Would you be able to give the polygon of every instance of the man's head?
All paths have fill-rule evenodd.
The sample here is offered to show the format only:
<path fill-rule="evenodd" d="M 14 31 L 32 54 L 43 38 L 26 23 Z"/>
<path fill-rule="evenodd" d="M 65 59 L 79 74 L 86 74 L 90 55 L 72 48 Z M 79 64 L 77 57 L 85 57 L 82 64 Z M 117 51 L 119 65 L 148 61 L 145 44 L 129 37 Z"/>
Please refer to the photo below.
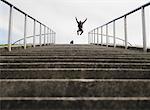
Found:
<path fill-rule="evenodd" d="M 80 20 L 79 23 L 82 23 Z"/>

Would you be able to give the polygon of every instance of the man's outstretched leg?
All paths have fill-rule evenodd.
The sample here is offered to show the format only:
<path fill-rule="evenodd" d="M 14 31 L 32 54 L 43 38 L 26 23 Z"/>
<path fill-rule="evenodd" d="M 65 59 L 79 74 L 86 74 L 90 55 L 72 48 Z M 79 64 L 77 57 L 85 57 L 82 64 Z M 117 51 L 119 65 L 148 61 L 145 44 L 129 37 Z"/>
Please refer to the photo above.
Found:
<path fill-rule="evenodd" d="M 82 35 L 83 31 L 82 29 L 80 35 Z"/>
<path fill-rule="evenodd" d="M 77 30 L 77 35 L 79 35 L 79 30 Z"/>

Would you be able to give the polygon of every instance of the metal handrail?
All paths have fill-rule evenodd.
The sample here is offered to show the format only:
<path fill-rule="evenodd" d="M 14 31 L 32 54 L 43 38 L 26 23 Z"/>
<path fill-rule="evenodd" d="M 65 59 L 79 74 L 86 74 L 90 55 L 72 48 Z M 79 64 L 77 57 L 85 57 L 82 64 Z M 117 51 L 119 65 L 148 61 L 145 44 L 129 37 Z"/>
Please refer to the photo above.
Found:
<path fill-rule="evenodd" d="M 23 11 L 18 8 L 7 1 L 5 0 L 0 0 L 5 3 L 11 7 L 12 7 L 21 13 L 28 16 L 30 18 L 36 21 L 44 26 L 47 26 L 45 25 L 34 18 Z"/>
<path fill-rule="evenodd" d="M 121 16 L 106 23 L 96 28 L 95 28 L 88 33 L 88 34 L 90 38 L 90 33 L 95 33 L 96 29 L 98 33 L 98 31 L 100 27 L 101 29 L 101 39 L 104 39 L 102 38 L 103 36 L 103 27 L 106 26 L 106 38 L 107 36 L 106 40 L 106 44 L 108 48 L 108 36 L 107 38 L 108 34 L 108 25 L 111 23 L 113 23 L 113 30 L 114 44 L 114 48 L 116 44 L 115 37 L 116 39 L 115 34 L 116 33 L 115 30 L 116 32 L 115 28 L 115 24 L 117 20 L 124 18 L 124 33 L 125 41 L 124 39 L 125 45 L 125 49 L 129 48 L 128 47 L 127 34 L 127 16 L 139 10 L 141 10 L 141 13 L 142 17 L 141 15 L 142 21 L 142 28 L 143 44 L 143 50 L 146 51 L 147 51 L 147 47 L 146 36 L 146 27 L 145 12 L 145 7 L 149 6 L 150 4 L 150 2 L 149 2 L 145 4 L 125 14 Z M 95 36 L 97 34 L 94 34 L 94 36 L 91 37 L 94 37 L 94 44 L 95 42 Z M 97 35 L 97 43 L 98 41 L 98 34 Z M 91 42 L 89 41 L 88 41 L 89 43 Z"/>
<path fill-rule="evenodd" d="M 146 7 L 150 5 L 150 2 L 149 2 L 145 4 L 127 13 L 117 18 L 112 20 L 105 24 L 99 27 L 102 27 L 111 23 L 114 21 L 116 21 L 120 19 L 133 13 L 139 10 L 144 7 Z M 98 26 L 97 28 L 99 28 Z"/>
<path fill-rule="evenodd" d="M 12 46 L 11 41 L 12 37 L 11 39 L 12 33 L 12 24 L 13 18 L 12 20 L 13 16 L 12 18 L 13 14 L 13 11 L 14 9 L 23 14 L 25 19 L 24 20 L 24 38 L 22 39 L 20 39 L 13 43 L 14 44 L 22 40 L 24 41 L 24 49 L 26 49 L 26 42 L 27 44 L 26 39 L 32 37 L 33 37 L 33 47 L 35 47 L 35 38 L 36 36 L 40 36 L 40 38 L 39 42 L 40 46 L 42 46 L 41 39 L 42 35 L 44 35 L 44 45 L 46 42 L 46 36 L 52 39 L 52 43 L 55 43 L 55 39 L 56 33 L 51 29 L 44 24 L 40 22 L 34 18 L 18 8 L 7 1 L 5 0 L 0 0 L 1 1 L 6 4 L 10 6 L 9 15 L 9 21 L 8 25 L 9 23 L 8 34 L 8 50 L 11 51 L 11 44 Z M 34 22 L 33 32 L 33 36 L 28 36 L 27 38 L 27 18 L 31 18 Z M 39 35 L 35 35 L 36 27 L 36 23 L 39 23 L 40 25 L 40 33 Z M 42 26 L 44 26 L 44 34 L 42 34 Z M 47 42 L 48 44 L 48 39 Z M 46 31 L 47 29 L 47 33 Z"/>
<path fill-rule="evenodd" d="M 24 38 L 20 39 L 14 42 L 13 45 L 21 41 L 21 40 L 25 40 L 24 39 Z M 27 39 L 30 38 L 34 37 L 34 36 L 30 36 L 26 37 Z M 41 36 L 51 34 L 49 33 L 45 34 L 41 34 Z M 40 34 L 36 35 L 35 34 L 35 37 L 38 36 L 40 36 Z"/>
<path fill-rule="evenodd" d="M 115 37 L 113 36 L 104 34 L 97 34 L 99 35 L 107 36 L 111 38 Z M 118 37 L 116 37 L 114 38 L 119 40 L 125 42 L 125 40 Z M 129 42 L 126 42 L 131 46 L 133 45 Z M 89 33 L 92 34 L 96 34 L 98 33 Z"/>

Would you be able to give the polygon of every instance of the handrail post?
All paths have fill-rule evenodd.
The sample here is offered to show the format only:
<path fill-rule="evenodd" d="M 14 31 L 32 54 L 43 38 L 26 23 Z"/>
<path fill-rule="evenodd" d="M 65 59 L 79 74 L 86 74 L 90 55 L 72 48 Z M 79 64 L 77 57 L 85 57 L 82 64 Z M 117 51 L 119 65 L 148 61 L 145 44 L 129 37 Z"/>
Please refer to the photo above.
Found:
<path fill-rule="evenodd" d="M 89 31 L 88 33 L 88 45 L 89 43 Z"/>
<path fill-rule="evenodd" d="M 146 52 L 147 52 L 147 48 L 146 35 L 146 31 L 145 18 L 145 11 L 143 6 L 141 10 L 142 10 L 142 28 L 143 42 L 143 51 Z"/>
<path fill-rule="evenodd" d="M 56 41 L 55 37 L 56 39 L 56 33 L 54 31 L 54 45 Z"/>
<path fill-rule="evenodd" d="M 56 42 L 56 31 L 55 33 L 55 44 Z"/>
<path fill-rule="evenodd" d="M 90 32 L 90 45 L 92 42 L 92 38 L 91 40 L 92 36 L 91 31 Z"/>
<path fill-rule="evenodd" d="M 106 24 L 106 47 L 108 47 L 108 24 Z"/>
<path fill-rule="evenodd" d="M 94 44 L 94 30 L 92 30 L 92 34 L 93 32 L 92 37 L 92 44 Z"/>
<path fill-rule="evenodd" d="M 33 47 L 35 47 L 35 36 L 36 24 L 36 20 L 34 20 L 34 24 L 33 31 Z"/>
<path fill-rule="evenodd" d="M 89 31 L 88 33 L 88 44 L 90 44 L 90 40 L 89 42 L 90 38 L 89 40 L 90 36 Z"/>
<path fill-rule="evenodd" d="M 42 29 L 41 31 L 42 25 L 40 22 L 40 32 L 39 43 L 40 47 L 41 45 L 41 37 L 42 37 L 41 33 Z"/>
<path fill-rule="evenodd" d="M 53 37 L 53 33 L 51 29 L 51 45 L 53 42 L 53 38 L 52 40 Z"/>
<path fill-rule="evenodd" d="M 97 28 L 97 46 L 99 43 L 99 28 Z"/>
<path fill-rule="evenodd" d="M 91 32 L 89 32 L 89 45 L 91 42 Z"/>
<path fill-rule="evenodd" d="M 47 37 L 48 41 L 48 46 L 50 43 L 50 41 L 49 36 L 50 38 L 49 33 L 50 33 L 49 30 L 50 31 L 48 27 L 48 31 Z"/>
<path fill-rule="evenodd" d="M 49 38 L 50 40 L 50 45 L 51 43 L 51 28 L 50 30 Z"/>
<path fill-rule="evenodd" d="M 55 41 L 56 39 L 55 40 L 56 33 L 54 31 L 54 43 L 55 45 Z"/>
<path fill-rule="evenodd" d="M 47 46 L 49 43 L 49 38 L 48 40 L 49 36 L 49 28 L 47 26 Z"/>
<path fill-rule="evenodd" d="M 46 26 L 44 26 L 44 46 L 46 43 Z"/>
<path fill-rule="evenodd" d="M 113 21 L 113 35 L 114 39 L 113 37 L 114 43 L 114 48 L 116 48 L 116 34 L 115 30 L 116 32 L 115 25 L 115 21 Z"/>
<path fill-rule="evenodd" d="M 55 40 L 56 36 L 56 33 L 54 31 L 54 45 L 56 40 L 56 38 Z"/>
<path fill-rule="evenodd" d="M 103 44 L 103 27 L 101 27 L 101 47 Z"/>
<path fill-rule="evenodd" d="M 91 32 L 91 44 L 93 44 L 93 29 Z"/>
<path fill-rule="evenodd" d="M 55 41 L 55 32 L 53 30 L 53 45 Z"/>
<path fill-rule="evenodd" d="M 52 31 L 52 45 L 53 43 L 53 29 Z"/>
<path fill-rule="evenodd" d="M 92 42 L 92 32 L 90 30 L 90 45 Z"/>
<path fill-rule="evenodd" d="M 91 45 L 93 42 L 93 31 L 91 31 Z"/>
<path fill-rule="evenodd" d="M 125 41 L 125 49 L 129 48 L 128 47 L 127 44 L 127 23 L 126 16 L 124 16 L 124 29 Z"/>
<path fill-rule="evenodd" d="M 9 17 L 9 24 L 8 37 L 8 51 L 11 51 L 11 41 L 12 29 L 13 15 L 13 6 L 10 6 Z"/>
<path fill-rule="evenodd" d="M 53 43 L 53 30 L 52 32 L 52 45 Z"/>
<path fill-rule="evenodd" d="M 52 43 L 52 29 L 51 31 L 51 45 Z"/>
<path fill-rule="evenodd" d="M 49 29 L 49 44 L 51 44 L 51 29 Z"/>
<path fill-rule="evenodd" d="M 96 43 L 95 40 L 95 28 L 94 31 L 94 45 Z"/>
<path fill-rule="evenodd" d="M 52 42 L 52 32 L 50 28 L 50 45 Z"/>
<path fill-rule="evenodd" d="M 27 15 L 25 15 L 24 28 L 24 49 L 26 49 L 26 40 L 27 28 Z"/>

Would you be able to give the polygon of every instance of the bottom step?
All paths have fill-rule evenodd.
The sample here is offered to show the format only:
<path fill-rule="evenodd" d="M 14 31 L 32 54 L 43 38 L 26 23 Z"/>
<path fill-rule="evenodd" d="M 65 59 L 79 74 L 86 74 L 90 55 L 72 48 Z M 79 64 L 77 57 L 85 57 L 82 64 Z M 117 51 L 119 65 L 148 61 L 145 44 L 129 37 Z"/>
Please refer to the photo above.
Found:
<path fill-rule="evenodd" d="M 12 98 L 1 98 L 0 102 L 1 106 L 1 110 L 149 110 L 150 108 L 150 98 L 148 97 L 60 97 L 54 98 L 56 97 L 40 98 L 29 97 L 25 98 L 19 98 L 16 97 Z"/>

